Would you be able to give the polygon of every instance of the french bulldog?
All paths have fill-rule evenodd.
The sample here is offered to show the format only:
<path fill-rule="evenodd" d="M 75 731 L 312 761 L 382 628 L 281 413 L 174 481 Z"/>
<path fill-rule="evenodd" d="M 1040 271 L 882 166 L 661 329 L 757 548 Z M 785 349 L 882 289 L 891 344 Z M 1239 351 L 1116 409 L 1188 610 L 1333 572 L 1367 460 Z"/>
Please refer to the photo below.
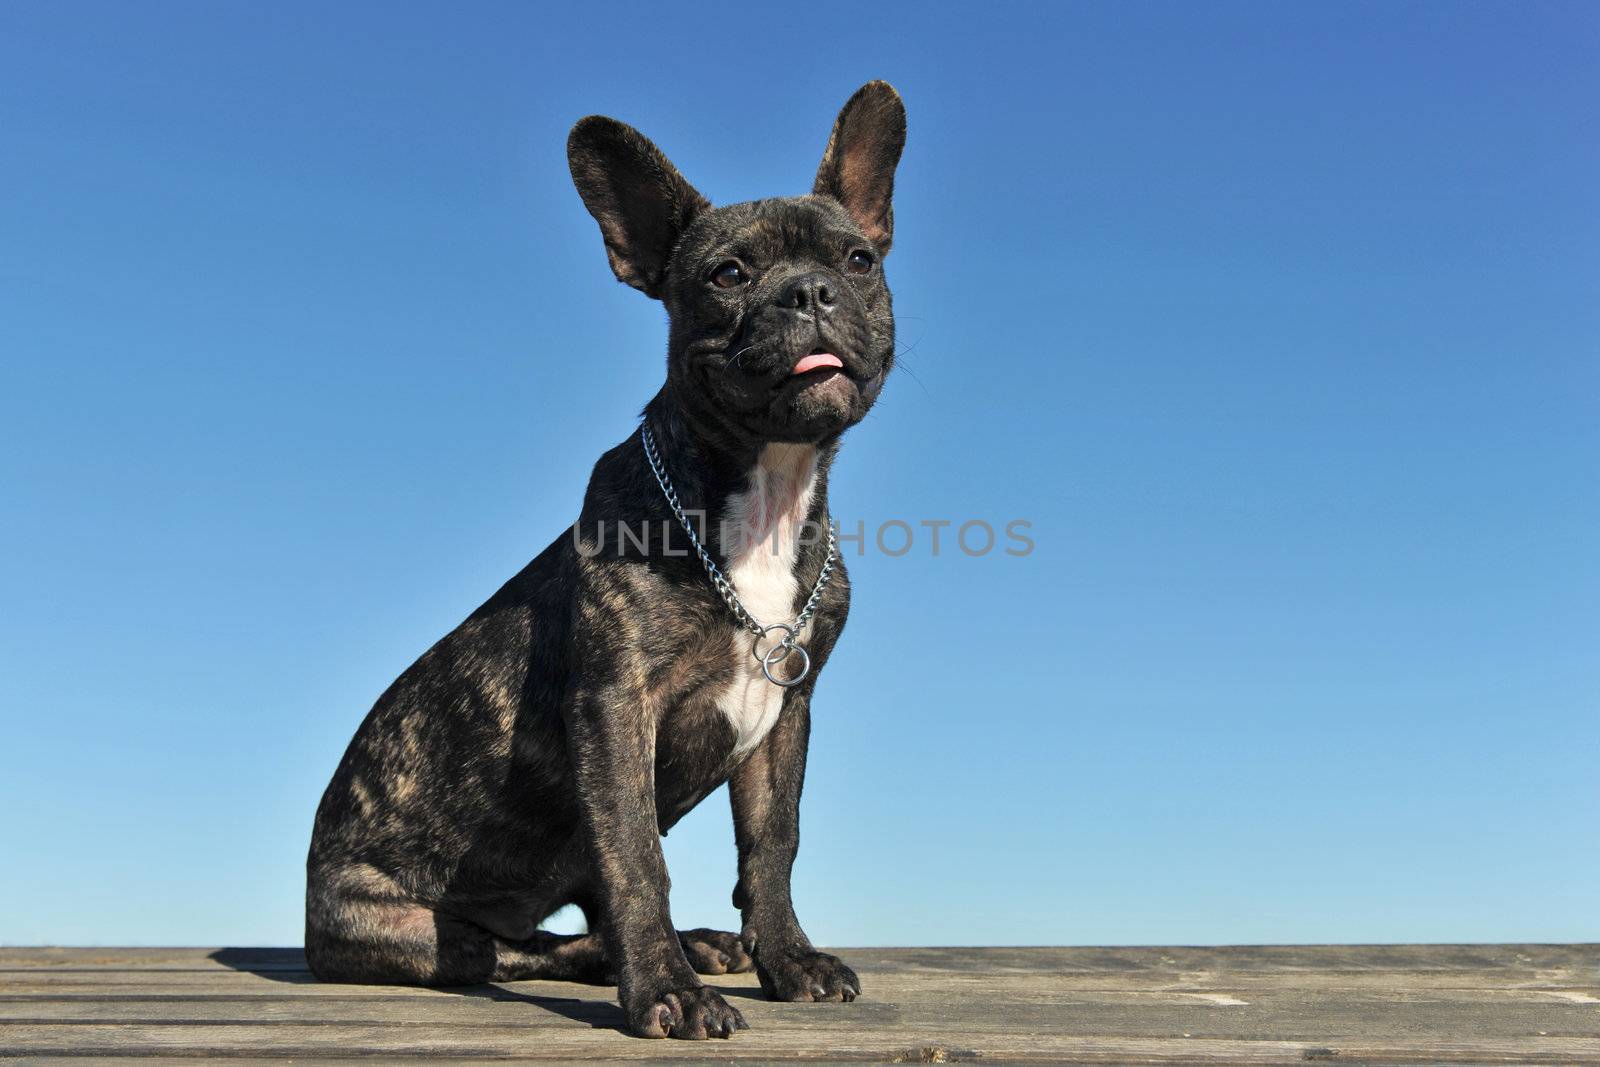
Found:
<path fill-rule="evenodd" d="M 713 207 L 645 136 L 611 117 L 587 116 L 572 128 L 567 147 L 573 181 L 598 226 L 615 277 L 665 304 L 670 318 L 666 381 L 644 408 L 642 426 L 596 462 L 578 521 L 404 672 L 379 698 L 353 737 L 317 809 L 307 865 L 306 957 L 322 981 L 451 985 L 539 978 L 616 983 L 627 1030 L 642 1037 L 724 1038 L 746 1025 L 739 1012 L 696 976 L 754 969 L 769 999 L 848 1002 L 861 993 L 857 975 L 840 959 L 813 948 L 790 899 L 814 685 L 846 622 L 850 583 L 828 531 L 828 475 L 843 436 L 874 405 L 894 361 L 894 321 L 882 264 L 893 239 L 892 185 L 905 137 L 905 108 L 891 85 L 872 81 L 854 94 L 838 114 L 810 194 Z M 674 929 L 660 837 L 722 783 L 729 783 L 738 854 L 739 933 Z M 557 936 L 539 925 L 568 903 L 582 909 L 589 933 Z"/>

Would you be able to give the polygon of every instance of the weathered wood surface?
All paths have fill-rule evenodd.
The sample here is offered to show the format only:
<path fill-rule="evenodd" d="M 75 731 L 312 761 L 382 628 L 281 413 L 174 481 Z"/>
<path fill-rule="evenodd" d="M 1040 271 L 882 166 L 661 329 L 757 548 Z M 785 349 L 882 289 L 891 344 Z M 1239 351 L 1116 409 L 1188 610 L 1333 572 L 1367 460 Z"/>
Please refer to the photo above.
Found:
<path fill-rule="evenodd" d="M 455 1061 L 646 1059 L 924 1061 L 1279 1063 L 1318 1060 L 1371 1063 L 1600 1062 L 1600 945 L 1180 948 L 839 949 L 862 976 L 864 996 L 853 1004 L 775 1004 L 764 1001 L 752 975 L 707 978 L 741 1008 L 752 1028 L 725 1042 L 643 1041 L 623 1036 L 613 988 L 533 981 L 447 990 L 324 985 L 311 978 L 297 949 L 0 949 L 0 1058 L 63 1064 L 82 1058 L 285 1060 L 449 1058 Z"/>

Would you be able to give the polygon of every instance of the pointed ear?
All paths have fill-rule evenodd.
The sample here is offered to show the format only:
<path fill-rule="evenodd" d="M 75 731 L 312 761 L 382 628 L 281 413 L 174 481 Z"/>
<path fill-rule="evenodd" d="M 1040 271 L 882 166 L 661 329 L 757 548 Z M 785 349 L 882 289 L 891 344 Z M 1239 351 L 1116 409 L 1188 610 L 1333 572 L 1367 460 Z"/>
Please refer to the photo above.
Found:
<path fill-rule="evenodd" d="M 845 207 L 880 253 L 887 253 L 892 242 L 893 226 L 892 196 L 894 173 L 905 142 L 906 126 L 905 109 L 897 92 L 885 81 L 873 81 L 863 86 L 845 104 L 836 121 L 815 180 L 813 193 L 832 197 Z"/>
<path fill-rule="evenodd" d="M 632 127 L 605 116 L 589 116 L 579 121 L 568 136 L 568 159 L 573 181 L 588 210 L 599 225 L 613 271 L 619 280 L 660 299 L 668 260 L 685 225 L 711 205 L 682 176 L 655 145 Z"/>

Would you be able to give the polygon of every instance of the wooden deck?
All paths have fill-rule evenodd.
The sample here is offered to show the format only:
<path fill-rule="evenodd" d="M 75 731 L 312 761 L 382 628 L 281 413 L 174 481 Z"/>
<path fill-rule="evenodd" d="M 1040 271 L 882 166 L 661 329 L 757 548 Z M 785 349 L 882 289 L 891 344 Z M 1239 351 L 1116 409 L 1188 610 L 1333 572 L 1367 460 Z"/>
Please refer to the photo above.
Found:
<path fill-rule="evenodd" d="M 322 985 L 309 976 L 298 949 L 0 949 L 0 1057 L 62 1064 L 93 1056 L 281 1060 L 446 1058 L 468 1061 L 646 1059 L 1054 1062 L 1600 1062 L 1600 945 L 1327 947 L 871 949 L 839 950 L 861 975 L 865 996 L 853 1004 L 777 1004 L 764 1001 L 752 975 L 707 979 L 739 1005 L 753 1028 L 718 1042 L 642 1041 L 619 1034 L 615 989 L 539 982 L 440 990 Z"/>

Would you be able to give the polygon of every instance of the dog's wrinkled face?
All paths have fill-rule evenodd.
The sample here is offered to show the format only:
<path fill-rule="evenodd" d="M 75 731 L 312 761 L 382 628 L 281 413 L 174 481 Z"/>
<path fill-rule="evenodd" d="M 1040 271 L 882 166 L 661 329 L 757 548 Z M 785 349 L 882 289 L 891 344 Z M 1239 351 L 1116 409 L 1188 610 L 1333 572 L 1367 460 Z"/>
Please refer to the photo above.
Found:
<path fill-rule="evenodd" d="M 860 89 L 840 113 L 810 196 L 773 199 L 713 208 L 645 137 L 615 120 L 592 116 L 576 125 L 568 145 L 575 183 L 601 228 L 613 268 L 621 280 L 663 300 L 671 316 L 668 382 L 688 413 L 744 440 L 822 442 L 862 419 L 877 396 L 894 359 L 894 320 L 882 263 L 892 241 L 892 182 L 904 139 L 904 110 L 892 87 L 876 81 Z"/>
<path fill-rule="evenodd" d="M 819 441 L 861 420 L 880 390 L 893 358 L 893 319 L 879 251 L 837 202 L 820 196 L 769 200 L 715 209 L 698 218 L 685 233 L 669 269 L 664 300 L 672 316 L 670 373 L 684 401 L 760 440 Z"/>

